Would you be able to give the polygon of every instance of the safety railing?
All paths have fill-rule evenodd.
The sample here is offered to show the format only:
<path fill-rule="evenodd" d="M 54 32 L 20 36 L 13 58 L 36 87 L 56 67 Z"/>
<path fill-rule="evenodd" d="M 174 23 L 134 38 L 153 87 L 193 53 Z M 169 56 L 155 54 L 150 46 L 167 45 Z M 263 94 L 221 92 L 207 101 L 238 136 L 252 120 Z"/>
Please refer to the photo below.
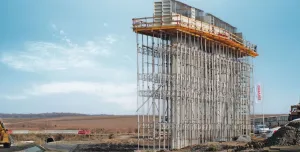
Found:
<path fill-rule="evenodd" d="M 173 16 L 167 15 L 169 16 L 158 16 L 141 18 L 137 18 L 133 19 L 133 27 L 135 28 L 152 27 L 156 27 L 170 25 L 179 25 L 180 21 L 178 17 L 179 17 L 179 15 L 171 15 Z M 168 18 L 172 19 L 171 21 L 163 21 L 163 19 L 165 19 Z M 173 20 L 173 18 L 175 16 L 178 18 L 175 20 Z"/>
<path fill-rule="evenodd" d="M 149 28 L 169 26 L 178 26 L 202 32 L 205 32 L 215 36 L 222 37 L 223 39 L 227 39 L 235 42 L 243 46 L 248 49 L 252 50 L 256 52 L 256 45 L 252 44 L 248 41 L 247 41 L 236 35 L 224 29 L 210 24 L 205 22 L 190 18 L 179 14 L 174 15 L 158 16 L 141 18 L 137 18 L 133 19 L 133 28 Z"/>

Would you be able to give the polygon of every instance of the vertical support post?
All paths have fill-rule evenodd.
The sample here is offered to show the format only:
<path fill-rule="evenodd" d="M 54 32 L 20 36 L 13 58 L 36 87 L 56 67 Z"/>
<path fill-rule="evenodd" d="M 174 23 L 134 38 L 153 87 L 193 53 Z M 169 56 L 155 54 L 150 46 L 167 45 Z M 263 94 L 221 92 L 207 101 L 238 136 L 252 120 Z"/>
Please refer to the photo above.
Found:
<path fill-rule="evenodd" d="M 141 89 L 138 90 L 144 90 L 145 86 L 144 85 L 145 80 L 144 82 L 143 78 L 145 74 L 144 67 L 144 60 L 145 50 L 146 52 L 144 45 L 144 39 L 143 41 L 144 36 L 142 34 L 142 40 L 141 49 L 142 53 L 141 51 L 142 60 L 141 63 L 142 63 L 141 65 L 142 71 L 141 75 L 138 72 L 138 80 L 142 80 L 142 85 Z M 144 106 L 140 109 L 142 109 L 142 113 L 141 111 L 142 117 L 142 125 L 141 123 L 142 129 L 142 141 L 143 149 L 145 149 L 144 144 L 145 146 L 145 134 L 144 130 L 145 126 L 144 127 L 145 117 L 145 110 L 144 112 L 145 107 Z M 144 96 L 142 96 L 142 102 L 144 102 Z M 140 134 L 140 129 L 138 129 L 138 134 Z M 141 78 L 139 77 L 141 76 Z"/>
<path fill-rule="evenodd" d="M 138 98 L 139 90 L 139 46 L 138 37 L 138 33 L 136 33 L 136 37 L 137 51 L 137 110 L 139 107 L 139 102 Z M 139 116 L 139 111 L 137 111 L 138 120 L 137 120 L 138 136 L 138 148 L 139 150 L 140 138 L 139 131 L 140 127 Z"/>

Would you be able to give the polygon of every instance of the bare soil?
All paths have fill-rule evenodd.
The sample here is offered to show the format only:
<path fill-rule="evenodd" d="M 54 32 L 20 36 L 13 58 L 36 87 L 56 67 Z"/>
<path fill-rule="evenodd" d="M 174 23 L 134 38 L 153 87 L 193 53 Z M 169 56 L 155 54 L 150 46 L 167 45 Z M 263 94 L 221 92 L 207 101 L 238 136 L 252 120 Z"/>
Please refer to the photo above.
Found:
<path fill-rule="evenodd" d="M 8 129 L 25 130 L 31 130 L 54 129 L 59 129 L 57 130 L 64 129 L 87 129 L 100 131 L 105 132 L 110 132 L 127 133 L 129 132 L 134 133 L 137 127 L 137 123 L 136 125 L 137 120 L 136 116 L 75 116 L 73 117 L 65 117 L 53 118 L 31 119 L 4 119 L 5 124 Z"/>

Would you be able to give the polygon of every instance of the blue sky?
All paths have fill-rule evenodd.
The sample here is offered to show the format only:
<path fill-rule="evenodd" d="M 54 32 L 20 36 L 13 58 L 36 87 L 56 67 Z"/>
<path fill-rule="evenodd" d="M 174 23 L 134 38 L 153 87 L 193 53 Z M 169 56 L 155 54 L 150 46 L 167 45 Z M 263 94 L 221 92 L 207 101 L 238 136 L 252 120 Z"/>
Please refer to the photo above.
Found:
<path fill-rule="evenodd" d="M 8 113 L 70 112 L 93 113 L 133 114 L 136 108 L 136 53 L 135 34 L 131 31 L 132 18 L 139 17 L 152 16 L 153 0 L 121 0 L 117 1 L 105 0 L 89 0 L 85 1 L 79 0 L 54 0 L 48 1 L 30 0 L 22 1 L 2 0 L 0 4 L 0 85 L 0 100 L 6 108 L 2 108 L 1 112 Z M 258 49 L 260 56 L 255 59 L 255 81 L 263 84 L 263 95 L 264 109 L 266 113 L 288 113 L 290 105 L 298 103 L 300 94 L 300 73 L 298 69 L 300 52 L 297 39 L 299 34 L 300 18 L 298 18 L 300 2 L 296 0 L 285 1 L 281 0 L 250 0 L 246 1 L 230 0 L 182 0 L 184 2 L 217 16 L 235 26 L 243 33 L 246 39 L 258 45 Z M 261 104 L 256 104 L 257 113 L 261 113 Z"/>

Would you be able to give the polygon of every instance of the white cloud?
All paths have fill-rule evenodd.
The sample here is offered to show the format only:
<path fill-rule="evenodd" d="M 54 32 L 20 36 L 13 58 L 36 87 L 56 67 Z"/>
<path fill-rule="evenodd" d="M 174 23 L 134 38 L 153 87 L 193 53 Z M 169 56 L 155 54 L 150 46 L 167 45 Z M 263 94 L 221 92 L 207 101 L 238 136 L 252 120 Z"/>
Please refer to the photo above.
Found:
<path fill-rule="evenodd" d="M 110 65 L 110 62 L 115 63 L 118 57 L 122 60 L 122 56 L 113 50 L 113 46 L 121 39 L 117 36 L 110 34 L 95 40 L 88 40 L 80 44 L 75 43 L 67 36 L 65 31 L 60 29 L 54 24 L 52 24 L 52 28 L 57 32 L 53 35 L 58 38 L 62 43 L 46 42 L 40 41 L 26 42 L 21 50 L 17 50 L 1 51 L 0 62 L 16 70 L 37 73 L 47 75 L 47 81 L 32 86 L 22 92 L 20 92 L 18 96 L 5 96 L 4 98 L 8 100 L 16 100 L 27 99 L 36 96 L 42 96 L 60 94 L 87 94 L 93 96 L 99 97 L 100 102 L 106 102 L 119 104 L 123 108 L 131 110 L 135 109 L 136 97 L 136 85 L 128 81 L 122 81 L 125 79 L 130 79 L 135 76 L 134 72 L 131 72 L 126 69 L 121 69 L 115 65 Z M 53 79 L 53 83 L 49 83 L 49 79 Z M 130 60 L 130 56 L 125 56 L 126 59 Z M 62 80 L 60 76 L 64 76 Z M 85 78 L 89 78 L 88 82 Z M 69 80 L 66 83 L 66 78 Z"/>
<path fill-rule="evenodd" d="M 63 35 L 65 34 L 63 30 L 60 30 L 60 34 Z"/>
<path fill-rule="evenodd" d="M 26 44 L 25 51 L 4 53 L 1 58 L 1 62 L 13 68 L 20 70 L 34 72 L 50 71 L 63 70 L 73 68 L 78 68 L 82 67 L 83 68 L 95 66 L 94 60 L 90 60 L 90 53 L 84 54 L 83 52 L 85 49 L 88 53 L 90 50 L 86 47 L 82 47 L 83 50 L 79 49 L 72 48 L 68 48 L 61 45 L 56 44 L 47 42 L 30 42 Z"/>
<path fill-rule="evenodd" d="M 109 35 L 106 37 L 106 41 L 111 44 L 113 44 L 116 40 L 113 36 Z"/>
<path fill-rule="evenodd" d="M 2 54 L 0 59 L 2 63 L 6 64 L 6 65 L 15 69 L 32 72 L 53 71 L 82 68 L 93 68 L 101 66 L 100 59 L 104 57 L 108 57 L 111 53 L 111 46 L 110 46 L 112 39 L 116 41 L 111 35 L 99 41 L 88 41 L 82 45 L 74 45 L 68 38 L 64 39 L 70 46 L 66 46 L 62 44 L 58 44 L 49 42 L 29 42 L 25 43 L 25 48 L 21 51 L 8 51 Z"/>
<path fill-rule="evenodd" d="M 3 98 L 10 100 L 22 100 L 28 98 L 25 96 L 17 95 L 15 96 L 3 96 Z"/>
<path fill-rule="evenodd" d="M 29 95 L 38 96 L 58 94 L 64 94 L 79 93 L 91 95 L 99 96 L 103 102 L 116 103 L 125 108 L 126 108 L 126 110 L 130 109 L 131 110 L 135 109 L 135 106 L 133 106 L 136 102 L 136 85 L 134 84 L 125 83 L 121 84 L 113 83 L 105 83 L 87 82 L 77 81 L 74 81 L 70 82 L 57 82 L 49 83 L 38 85 L 33 86 L 31 89 L 25 91 L 25 94 Z"/>
<path fill-rule="evenodd" d="M 57 31 L 58 34 L 54 34 L 64 43 L 42 42 L 37 41 L 29 42 L 25 42 L 22 50 L 15 50 L 1 51 L 0 58 L 0 62 L 14 69 L 22 71 L 39 73 L 48 72 L 53 72 L 53 75 L 57 75 L 64 71 L 72 72 L 77 74 L 79 70 L 80 71 L 85 71 L 87 75 L 97 75 L 101 74 L 101 76 L 106 75 L 110 77 L 121 77 L 128 76 L 128 72 L 125 70 L 118 67 L 111 67 L 109 63 L 113 63 L 114 59 L 118 63 L 119 54 L 113 49 L 114 44 L 121 40 L 120 36 L 116 36 L 112 34 L 102 37 L 98 37 L 94 40 L 88 40 L 80 44 L 73 43 L 70 38 L 66 37 L 64 30 L 60 30 L 55 24 L 52 24 L 53 30 Z"/>
<path fill-rule="evenodd" d="M 71 82 L 56 82 L 39 85 L 34 86 L 32 91 L 31 89 L 31 94 L 36 95 L 44 94 L 67 93 L 79 92 L 84 93 L 100 95 L 119 95 L 131 93 L 134 89 L 136 87 L 135 84 L 119 84 L 103 83 L 89 82 L 73 81 Z"/>

